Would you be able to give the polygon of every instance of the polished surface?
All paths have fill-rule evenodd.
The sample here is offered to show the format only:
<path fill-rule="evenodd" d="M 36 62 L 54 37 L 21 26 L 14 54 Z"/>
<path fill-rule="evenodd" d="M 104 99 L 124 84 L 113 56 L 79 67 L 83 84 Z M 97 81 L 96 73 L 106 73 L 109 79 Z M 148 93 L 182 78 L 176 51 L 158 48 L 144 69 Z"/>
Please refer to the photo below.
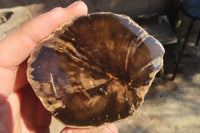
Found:
<path fill-rule="evenodd" d="M 36 94 L 40 99 L 45 107 L 58 119 L 69 126 L 98 126 L 105 123 L 108 123 L 125 118 L 132 115 L 140 106 L 156 74 L 162 66 L 164 50 L 161 44 L 154 38 L 150 36 L 139 26 L 127 16 L 110 13 L 95 13 L 85 16 L 81 16 L 70 22 L 68 22 L 60 28 L 56 30 L 54 34 L 43 40 L 32 54 L 28 62 L 28 68 L 27 73 L 28 79 Z"/>

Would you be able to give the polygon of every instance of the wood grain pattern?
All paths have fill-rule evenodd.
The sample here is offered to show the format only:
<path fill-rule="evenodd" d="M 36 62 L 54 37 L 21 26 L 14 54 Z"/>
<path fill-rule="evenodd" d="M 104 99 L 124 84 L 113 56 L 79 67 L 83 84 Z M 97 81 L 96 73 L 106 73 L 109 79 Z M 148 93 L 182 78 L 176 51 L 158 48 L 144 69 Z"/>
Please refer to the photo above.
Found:
<path fill-rule="evenodd" d="M 65 24 L 58 29 L 46 39 L 43 40 L 33 52 L 28 61 L 28 66 L 27 73 L 28 79 L 37 96 L 39 97 L 45 107 L 58 119 L 68 126 L 76 126 L 80 127 L 91 126 L 98 126 L 105 123 L 110 123 L 130 116 L 140 107 L 149 88 L 156 74 L 162 66 L 164 50 L 161 44 L 154 38 L 150 36 L 139 26 L 127 16 L 104 12 L 102 13 L 95 13 L 85 16 L 81 16 Z"/>

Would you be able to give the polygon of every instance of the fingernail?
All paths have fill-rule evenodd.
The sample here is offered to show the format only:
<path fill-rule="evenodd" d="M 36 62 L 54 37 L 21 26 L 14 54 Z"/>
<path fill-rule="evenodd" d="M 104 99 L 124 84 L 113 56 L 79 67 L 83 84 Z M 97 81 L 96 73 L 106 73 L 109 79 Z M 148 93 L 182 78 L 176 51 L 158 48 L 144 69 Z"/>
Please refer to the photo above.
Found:
<path fill-rule="evenodd" d="M 103 128 L 106 133 L 114 133 L 109 129 L 111 128 L 105 127 Z"/>
<path fill-rule="evenodd" d="M 68 6 L 68 8 L 78 8 L 81 4 L 79 3 L 85 3 L 82 1 L 77 1 L 73 3 Z"/>
<path fill-rule="evenodd" d="M 67 9 L 69 9 L 72 10 L 70 9 L 82 11 L 83 14 L 87 14 L 88 10 L 88 8 L 86 4 L 82 1 L 77 1 L 73 3 L 66 8 Z"/>
<path fill-rule="evenodd" d="M 118 133 L 118 130 L 115 124 L 109 124 L 111 125 L 104 126 L 104 130 L 108 133 Z"/>

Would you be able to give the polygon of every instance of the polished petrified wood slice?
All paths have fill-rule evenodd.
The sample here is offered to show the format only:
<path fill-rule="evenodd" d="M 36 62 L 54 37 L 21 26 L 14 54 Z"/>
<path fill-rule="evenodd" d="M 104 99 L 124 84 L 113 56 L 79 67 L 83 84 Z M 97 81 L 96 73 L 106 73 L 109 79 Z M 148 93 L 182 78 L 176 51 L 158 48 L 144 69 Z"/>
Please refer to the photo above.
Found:
<path fill-rule="evenodd" d="M 161 44 L 154 38 L 148 35 L 144 30 L 128 17 L 124 15 L 119 15 L 111 13 L 95 13 L 78 17 L 62 26 L 46 39 L 43 40 L 33 52 L 28 61 L 27 77 L 33 89 L 44 105 L 54 116 L 68 126 L 78 126 L 82 127 L 87 126 L 98 126 L 102 124 L 107 123 L 126 118 L 134 113 L 140 106 L 156 74 L 162 66 L 164 50 Z"/>

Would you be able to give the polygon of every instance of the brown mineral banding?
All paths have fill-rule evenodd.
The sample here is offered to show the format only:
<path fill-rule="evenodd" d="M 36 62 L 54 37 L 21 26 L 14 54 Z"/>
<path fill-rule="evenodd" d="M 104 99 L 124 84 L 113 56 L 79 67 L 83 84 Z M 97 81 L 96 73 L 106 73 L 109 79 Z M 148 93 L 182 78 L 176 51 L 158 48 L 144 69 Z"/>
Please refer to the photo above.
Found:
<path fill-rule="evenodd" d="M 85 127 L 86 126 L 98 126 L 106 123 L 110 123 L 131 116 L 140 106 L 156 74 L 160 69 L 162 67 L 164 50 L 161 44 L 156 39 L 149 35 L 139 26 L 127 16 L 104 12 L 102 13 L 94 13 L 84 16 L 80 16 L 58 28 L 53 34 L 39 43 L 38 47 L 34 50 L 29 59 L 27 73 L 28 80 L 37 96 L 38 96 L 43 104 L 53 115 L 53 116 L 69 126 Z"/>

